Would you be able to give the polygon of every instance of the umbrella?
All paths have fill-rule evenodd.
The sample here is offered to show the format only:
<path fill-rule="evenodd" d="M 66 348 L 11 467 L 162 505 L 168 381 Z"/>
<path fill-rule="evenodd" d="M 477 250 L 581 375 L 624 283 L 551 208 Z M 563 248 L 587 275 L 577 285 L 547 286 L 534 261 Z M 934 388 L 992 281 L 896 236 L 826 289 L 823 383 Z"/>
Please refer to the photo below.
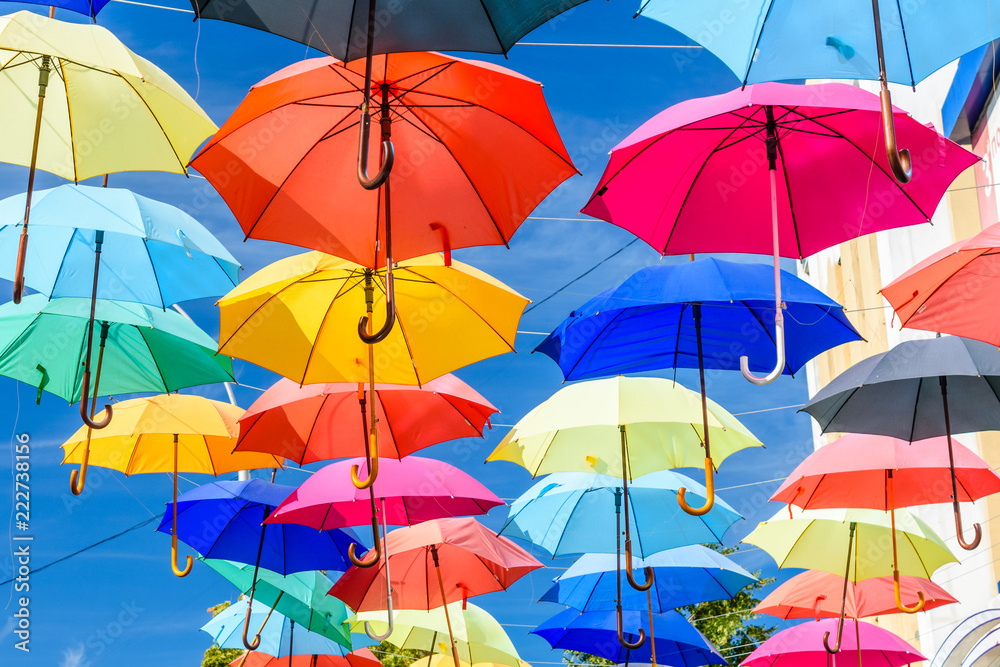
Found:
<path fill-rule="evenodd" d="M 357 176 L 364 189 L 376 189 L 387 180 L 394 161 L 394 149 L 390 134 L 391 122 L 383 95 L 382 118 L 382 166 L 374 178 L 367 177 L 371 97 L 373 87 L 385 91 L 384 81 L 373 58 L 374 54 L 435 50 L 470 51 L 504 54 L 522 37 L 548 20 L 578 4 L 584 0 L 541 0 L 528 6 L 506 3 L 483 3 L 477 0 L 424 2 L 414 5 L 358 0 L 297 1 L 278 7 L 264 0 L 237 0 L 220 5 L 209 0 L 191 0 L 197 17 L 220 19 L 268 31 L 306 44 L 346 61 L 364 56 L 364 64 L 356 63 L 352 69 L 358 74 L 364 68 L 364 78 L 352 83 L 359 94 L 357 108 L 361 110 Z M 534 168 L 528 163 L 519 163 L 514 171 Z M 403 77 L 389 79 L 393 85 Z M 490 65 L 494 71 L 507 71 Z"/>
<path fill-rule="evenodd" d="M 836 598 L 828 595 L 829 591 L 841 588 L 844 582 L 840 575 L 814 570 L 809 570 L 793 577 L 776 588 L 753 609 L 754 613 L 771 615 L 783 619 L 836 618 L 840 616 Z M 854 619 L 898 613 L 895 598 L 896 579 L 892 577 L 879 577 L 856 582 L 848 582 L 845 617 Z M 898 584 L 906 597 L 911 599 L 918 596 L 925 601 L 923 609 L 927 610 L 958 602 L 947 591 L 928 579 L 917 577 L 899 577 Z"/>
<path fill-rule="evenodd" d="M 817 647 L 821 637 L 825 638 L 836 631 L 836 620 L 824 619 L 819 621 L 803 623 L 779 632 L 757 647 L 740 665 L 746 667 L 853 667 L 854 657 L 846 650 L 857 651 L 858 665 L 873 664 L 894 667 L 928 659 L 903 640 L 890 632 L 872 624 L 851 620 L 844 622 L 849 626 L 854 626 L 855 633 L 845 633 L 844 646 L 845 652 L 831 656 Z"/>
<path fill-rule="evenodd" d="M 684 264 L 648 267 L 633 274 L 623 284 L 597 296 L 572 313 L 536 349 L 555 359 L 567 379 L 585 379 L 610 374 L 683 367 L 697 367 L 699 372 L 704 434 L 709 432 L 704 367 L 733 370 L 738 368 L 736 351 L 741 347 L 757 359 L 775 348 L 774 333 L 765 323 L 774 320 L 774 293 L 769 288 L 768 268 L 762 265 L 735 263 L 708 258 Z M 839 305 L 805 282 L 785 272 L 784 303 L 790 322 L 786 328 L 789 345 L 783 372 L 791 374 L 815 355 L 842 343 L 861 339 Z M 705 459 L 712 460 L 709 436 L 704 441 Z M 711 465 L 706 465 L 706 475 L 712 476 Z M 682 502 L 687 511 L 699 511 Z M 768 370 L 752 366 L 751 370 Z"/>
<path fill-rule="evenodd" d="M 902 186 L 892 176 L 885 157 L 873 154 L 879 138 L 879 101 L 870 93 L 846 84 L 799 85 L 758 84 L 717 96 L 688 100 L 668 108 L 639 128 L 617 146 L 595 191 L 582 211 L 630 230 L 663 254 L 706 252 L 773 253 L 775 293 L 774 337 L 778 354 L 772 371 L 762 378 L 751 374 L 747 361 L 741 360 L 741 371 L 749 381 L 761 384 L 776 380 L 784 368 L 784 321 L 778 257 L 801 258 L 838 243 L 880 230 L 927 222 L 951 181 L 979 158 L 899 111 L 899 134 L 920 158 L 911 182 Z M 669 188 L 657 187 L 662 183 L 676 184 Z"/>
<path fill-rule="evenodd" d="M 437 654 L 432 654 L 411 663 L 409 667 L 450 667 L 455 663 L 447 655 Z M 506 665 L 509 667 L 532 667 L 528 662 L 519 659 L 503 662 L 483 662 L 471 663 L 460 660 L 459 663 L 460 667 L 496 667 L 500 667 Z"/>
<path fill-rule="evenodd" d="M 89 396 L 144 392 L 170 392 L 187 387 L 233 380 L 231 359 L 215 353 L 216 342 L 192 322 L 177 313 L 134 303 L 74 298 L 47 299 L 42 295 L 30 295 L 19 304 L 0 304 L 0 374 L 38 387 L 37 404 L 43 390 L 72 402 L 79 399 L 88 434 L 96 427 L 106 427 L 113 409 L 107 404 L 103 419 L 94 421 L 96 403 L 90 404 Z M 83 492 L 89 458 L 84 452 L 78 479 L 75 469 L 71 474 L 71 488 L 76 496 Z M 96 346 L 98 360 L 92 384 L 87 366 Z M 95 322 L 100 322 L 100 337 L 95 341 L 92 335 Z"/>
<path fill-rule="evenodd" d="M 743 83 L 803 79 L 859 79 L 880 81 L 885 150 L 894 175 L 902 184 L 909 180 L 913 163 L 920 170 L 923 155 L 918 147 L 913 147 L 914 161 L 907 150 L 897 151 L 888 81 L 912 86 L 953 60 L 1000 37 L 1000 18 L 994 19 L 989 0 L 967 0 L 910 4 L 883 1 L 884 13 L 878 0 L 848 0 L 830 8 L 815 3 L 803 4 L 788 0 L 754 0 L 734 6 L 723 0 L 693 3 L 670 0 L 643 0 L 640 13 L 665 23 L 708 48 L 738 76 Z M 726 35 L 720 40 L 714 28 L 706 30 L 709 25 L 719 25 Z M 720 14 L 726 18 L 725 28 L 719 20 Z"/>
<path fill-rule="evenodd" d="M 974 524 L 975 536 L 971 543 L 964 540 L 959 504 L 960 499 L 954 461 L 953 433 L 1000 429 L 1000 399 L 995 388 L 1000 388 L 1000 354 L 996 347 L 977 341 L 950 336 L 936 339 L 904 341 L 887 352 L 871 356 L 847 369 L 814 395 L 802 409 L 815 418 L 823 432 L 857 432 L 888 436 L 911 441 L 941 436 L 947 437 L 952 487 L 952 497 L 958 542 L 964 549 L 973 550 L 980 544 L 982 533 L 979 524 Z"/>
<path fill-rule="evenodd" d="M 225 197 L 248 236 L 294 243 L 329 253 L 372 269 L 385 268 L 385 322 L 375 333 L 370 306 L 357 331 L 363 342 L 371 344 L 385 340 L 396 322 L 393 263 L 443 249 L 449 265 L 451 248 L 506 243 L 519 225 L 552 189 L 576 172 L 545 105 L 540 84 L 496 65 L 456 59 L 433 52 L 382 56 L 372 84 L 371 59 L 365 75 L 359 62 L 345 64 L 328 57 L 295 64 L 260 82 L 193 163 Z M 373 84 L 380 91 L 384 165 L 381 175 L 367 181 L 368 98 Z M 241 148 L 247 137 L 274 127 L 276 121 L 292 135 L 269 143 L 249 157 Z M 358 121 L 362 131 L 358 176 L 367 189 L 352 187 L 353 162 L 342 158 L 351 150 L 353 140 L 347 132 Z M 390 181 L 393 130 L 401 147 L 402 181 Z M 231 178 L 234 161 L 247 177 Z"/>
<path fill-rule="evenodd" d="M 281 613 L 304 628 L 332 639 L 347 647 L 351 646 L 350 633 L 346 623 L 349 613 L 342 602 L 326 594 L 332 582 L 323 572 L 315 570 L 283 575 L 261 567 L 254 577 L 254 568 L 247 564 L 219 559 L 203 559 L 205 563 L 233 584 L 244 594 L 254 594 L 257 601 Z"/>
<path fill-rule="evenodd" d="M 360 648 L 344 656 L 324 654 L 302 655 L 289 656 L 287 660 L 259 652 L 248 652 L 230 663 L 230 667 L 382 667 L 382 663 L 377 658 L 368 648 Z"/>
<path fill-rule="evenodd" d="M 709 512 L 714 504 L 714 464 L 706 445 L 710 436 L 716 446 L 716 458 L 720 462 L 737 450 L 762 445 L 738 420 L 716 404 L 669 379 L 620 377 L 590 381 L 566 386 L 522 418 L 487 459 L 518 462 L 534 475 L 554 471 L 589 471 L 621 474 L 625 519 L 625 551 L 627 565 L 632 557 L 628 479 L 655 470 L 704 465 L 706 473 L 706 502 L 694 511 L 685 501 L 686 487 L 677 489 L 678 504 L 689 514 Z M 637 587 L 631 569 L 627 568 L 630 585 Z"/>
<path fill-rule="evenodd" d="M 1000 331 L 993 320 L 985 315 L 994 306 L 995 280 L 998 274 L 997 259 L 1000 248 L 1000 224 L 994 224 L 973 237 L 951 245 L 931 255 L 882 288 L 881 293 L 892 306 L 903 327 L 957 335 L 987 342 L 995 347 L 1000 345 Z"/>
<path fill-rule="evenodd" d="M 177 568 L 177 472 L 206 473 L 216 475 L 247 469 L 282 467 L 283 460 L 267 454 L 233 452 L 241 408 L 198 396 L 167 394 L 152 397 L 127 400 L 117 404 L 118 418 L 95 438 L 87 426 L 81 427 L 62 447 L 64 451 L 63 463 L 81 463 L 90 457 L 94 465 L 118 470 L 127 475 L 143 473 L 172 472 L 174 508 L 171 525 L 172 545 L 171 566 L 176 576 L 187 576 L 194 561 L 189 555 L 184 570 Z"/>
<path fill-rule="evenodd" d="M 192 98 L 173 80 L 153 64 L 130 51 L 102 26 L 68 23 L 23 11 L 0 17 L 0 50 L 7 54 L 0 62 L 0 99 L 4 100 L 5 133 L 10 137 L 0 152 L 0 160 L 29 167 L 28 185 L 14 280 L 14 302 L 21 300 L 35 169 L 41 169 L 75 182 L 110 172 L 140 170 L 185 173 L 191 155 L 217 128 Z M 57 77 L 50 87 L 50 75 Z"/>
<path fill-rule="evenodd" d="M 844 584 L 836 643 L 831 647 L 824 636 L 824 645 L 829 653 L 836 653 L 841 646 L 846 605 L 848 583 L 899 573 L 903 575 L 929 578 L 934 571 L 943 565 L 957 560 L 940 539 L 923 521 L 902 508 L 893 514 L 871 509 L 824 509 L 791 511 L 788 518 L 783 511 L 761 524 L 742 541 L 759 547 L 771 555 L 781 568 L 810 568 L 835 574 L 844 569 Z M 891 562 L 884 545 L 891 541 L 899 541 L 899 547 L 893 550 Z M 839 545 L 847 543 L 846 563 L 840 558 Z"/>
<path fill-rule="evenodd" d="M 437 660 L 450 653 L 451 645 L 447 640 L 449 621 L 456 641 L 457 655 L 451 652 L 450 664 L 457 657 L 461 664 L 474 665 L 492 664 L 513 667 L 524 667 L 510 638 L 496 619 L 483 609 L 463 600 L 447 604 L 447 619 L 444 605 L 428 610 L 398 610 L 393 612 L 393 629 L 385 641 L 391 645 L 404 649 L 428 651 L 432 654 L 422 663 L 431 667 L 452 667 Z M 379 618 L 379 612 L 361 612 L 356 615 L 352 627 L 357 630 L 365 623 L 380 628 L 387 626 L 386 621 Z"/>
<path fill-rule="evenodd" d="M 451 266 L 438 255 L 398 263 L 395 273 L 400 283 L 395 306 L 401 324 L 377 348 L 358 339 L 351 318 L 363 303 L 377 301 L 375 283 L 384 274 L 317 252 L 311 252 L 280 260 L 250 276 L 219 302 L 221 319 L 220 351 L 261 365 L 301 384 L 320 382 L 368 382 L 368 404 L 373 401 L 375 381 L 418 385 L 475 361 L 513 350 L 519 318 L 528 301 L 488 275 L 456 262 Z M 369 437 L 364 455 L 373 462 L 379 455 L 374 409 L 369 409 Z"/>
<path fill-rule="evenodd" d="M 691 545 L 658 552 L 644 559 L 634 559 L 633 569 L 652 568 L 655 574 L 653 587 L 644 594 L 627 588 L 621 604 L 625 610 L 645 610 L 649 605 L 652 613 L 662 613 L 675 608 L 705 601 L 732 599 L 743 588 L 757 579 L 723 555 L 702 545 Z M 568 570 L 553 580 L 553 584 L 538 600 L 563 604 L 583 612 L 613 610 L 617 606 L 615 578 L 620 569 L 612 554 L 588 553 L 579 558 Z"/>
<path fill-rule="evenodd" d="M 273 509 L 292 492 L 293 487 L 253 479 L 246 481 L 227 481 L 210 483 L 186 492 L 169 507 L 157 530 L 181 539 L 207 559 L 225 559 L 255 566 L 249 581 L 249 600 L 248 609 L 252 608 L 259 569 L 263 567 L 280 575 L 317 570 L 346 570 L 349 566 L 346 555 L 351 544 L 357 542 L 357 537 L 348 530 L 319 531 L 295 524 L 268 526 L 263 521 Z M 248 640 L 250 615 L 248 611 L 244 628 L 244 645 L 252 651 L 258 647 L 260 639 Z M 174 519 L 170 520 L 171 509 Z"/>
<path fill-rule="evenodd" d="M 268 451 L 296 461 L 301 465 L 330 459 L 354 456 L 365 452 L 356 439 L 343 437 L 344 433 L 356 429 L 359 419 L 359 406 L 363 415 L 367 401 L 364 387 L 357 383 L 325 383 L 303 385 L 283 377 L 261 395 L 246 411 L 240 421 L 241 429 L 237 450 Z M 453 375 L 447 374 L 419 386 L 376 383 L 374 395 L 375 414 L 380 456 L 399 459 L 427 446 L 462 437 L 481 436 L 484 427 L 498 410 L 472 388 Z M 362 443 L 367 439 L 366 419 L 362 417 Z"/>
<path fill-rule="evenodd" d="M 658 664 L 680 667 L 691 667 L 704 665 L 727 664 L 726 660 L 712 644 L 678 612 L 673 611 L 653 616 L 652 634 L 656 638 L 643 649 L 627 648 L 615 639 L 616 623 L 620 635 L 621 619 L 611 612 L 591 612 L 581 613 L 568 608 L 545 621 L 530 632 L 543 638 L 555 649 L 573 650 L 595 655 L 615 663 L 649 663 L 655 654 Z M 631 611 L 624 614 L 630 625 L 643 625 L 645 616 L 642 612 Z M 639 637 L 645 636 L 640 628 Z"/>
<path fill-rule="evenodd" d="M 51 18 L 56 8 L 69 10 L 89 16 L 96 22 L 96 15 L 112 0 L 17 0 L 20 2 L 25 2 L 31 4 L 44 5 L 49 6 Z"/>
<path fill-rule="evenodd" d="M 383 539 L 383 552 L 389 554 L 376 567 L 366 568 L 352 567 L 330 588 L 330 594 L 338 597 L 357 612 L 382 609 L 382 598 L 387 598 L 403 609 L 429 609 L 473 596 L 506 589 L 517 580 L 542 565 L 526 551 L 506 538 L 497 536 L 472 518 L 444 518 L 394 530 Z M 457 655 L 453 633 L 449 630 L 453 655 Z M 435 578 L 439 584 L 435 592 L 430 581 Z M 445 616 L 450 625 L 449 614 L 446 607 Z M 390 576 L 390 563 L 395 574 Z"/>
<path fill-rule="evenodd" d="M 261 627 L 259 650 L 263 653 L 280 658 L 301 655 L 331 655 L 345 657 L 351 652 L 351 648 L 300 626 L 279 612 L 258 604 L 251 616 L 251 622 L 257 627 Z M 242 627 L 248 606 L 248 599 L 238 601 L 218 614 L 200 629 L 213 637 L 213 642 L 221 648 L 243 648 Z"/>

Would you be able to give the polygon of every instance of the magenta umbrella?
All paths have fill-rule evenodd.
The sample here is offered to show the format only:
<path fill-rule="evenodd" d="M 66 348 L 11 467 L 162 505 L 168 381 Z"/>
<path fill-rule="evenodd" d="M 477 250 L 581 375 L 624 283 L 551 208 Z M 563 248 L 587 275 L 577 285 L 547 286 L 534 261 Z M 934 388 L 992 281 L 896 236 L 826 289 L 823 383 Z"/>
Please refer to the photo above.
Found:
<path fill-rule="evenodd" d="M 949 184 L 979 158 L 896 108 L 894 112 L 899 142 L 912 147 L 913 177 L 904 185 L 895 181 L 884 150 L 879 96 L 846 84 L 793 85 L 764 82 L 717 96 L 687 100 L 660 112 L 615 147 L 600 182 L 582 212 L 628 229 L 663 254 L 742 252 L 774 255 L 776 313 L 771 334 L 778 350 L 774 370 L 763 378 L 751 375 L 745 356 L 740 361 L 745 378 L 760 385 L 777 379 L 784 367 L 784 337 L 778 257 L 802 258 L 839 243 L 881 230 L 928 222 Z"/>
<path fill-rule="evenodd" d="M 875 625 L 854 620 L 845 620 L 842 650 L 832 655 L 825 650 L 823 638 L 824 633 L 837 633 L 837 619 L 824 619 L 803 623 L 777 633 L 762 644 L 741 663 L 741 667 L 855 667 L 896 667 L 928 659 L 896 635 Z M 854 633 L 847 632 L 852 624 L 856 628 Z"/>

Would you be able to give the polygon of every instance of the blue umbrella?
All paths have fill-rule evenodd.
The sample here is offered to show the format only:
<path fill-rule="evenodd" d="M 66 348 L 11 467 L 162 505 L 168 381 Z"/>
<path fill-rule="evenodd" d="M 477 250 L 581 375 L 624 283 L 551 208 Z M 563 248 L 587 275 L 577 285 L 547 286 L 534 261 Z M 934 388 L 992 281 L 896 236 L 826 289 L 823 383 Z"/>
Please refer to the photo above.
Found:
<path fill-rule="evenodd" d="M 633 558 L 633 569 L 651 567 L 655 574 L 653 587 L 646 593 L 625 586 L 622 607 L 628 610 L 649 610 L 653 613 L 661 613 L 682 606 L 713 600 L 733 599 L 742 588 L 755 581 L 755 577 L 718 552 L 700 545 L 692 545 L 659 552 L 644 559 Z M 566 605 L 582 612 L 615 610 L 617 603 L 616 594 L 619 572 L 614 555 L 590 553 L 581 557 L 567 571 L 557 578 L 540 600 Z"/>
<path fill-rule="evenodd" d="M 93 18 L 112 0 L 18 0 L 18 2 L 22 2 L 30 4 L 45 5 L 51 8 L 56 8 L 70 10 Z"/>
<path fill-rule="evenodd" d="M 616 632 L 621 622 L 614 612 L 596 612 L 580 613 L 572 609 L 568 609 L 545 621 L 530 632 L 543 638 L 554 648 L 579 651 L 598 656 L 619 664 L 646 663 L 652 662 L 679 667 L 728 664 L 719 651 L 677 611 L 671 611 L 661 615 L 654 615 L 651 628 L 641 612 L 624 611 L 624 622 L 630 627 L 639 627 L 638 632 L 625 634 L 640 638 L 645 637 L 645 629 L 650 629 L 650 642 L 638 649 L 629 649 L 619 643 Z"/>
<path fill-rule="evenodd" d="M 248 607 L 252 605 L 257 569 L 261 567 L 283 575 L 313 570 L 329 570 L 344 571 L 350 567 L 347 553 L 351 544 L 360 542 L 353 532 L 346 529 L 322 531 L 296 524 L 263 524 L 264 520 L 295 488 L 256 479 L 246 481 L 219 481 L 197 487 L 177 497 L 176 535 L 205 558 L 226 560 L 255 565 Z M 173 506 L 169 503 L 158 531 L 171 534 Z M 250 616 L 247 612 L 243 638 L 245 646 L 252 650 L 259 648 L 248 641 Z"/>
<path fill-rule="evenodd" d="M 240 600 L 218 614 L 200 629 L 212 636 L 214 643 L 221 648 L 243 648 L 241 629 L 245 617 L 251 619 L 255 626 L 261 627 L 259 646 L 256 650 L 278 658 L 293 655 L 332 655 L 345 656 L 352 650 L 352 645 L 345 646 L 320 634 L 312 632 L 271 608 L 258 604 L 256 610 L 249 614 L 249 600 Z M 359 648 L 372 644 L 364 641 L 353 648 Z"/>
<path fill-rule="evenodd" d="M 591 553 L 615 553 L 618 547 L 618 532 L 614 527 L 619 517 L 622 488 L 621 478 L 593 473 L 553 473 L 540 480 L 514 502 L 501 534 L 534 543 L 555 556 Z M 637 477 L 629 486 L 629 509 L 636 533 L 635 556 L 646 557 L 661 551 L 687 545 L 719 542 L 730 526 L 743 517 L 720 499 L 711 511 L 702 516 L 687 515 L 672 501 L 679 487 L 686 487 L 689 494 L 704 499 L 706 489 L 683 475 L 667 470 Z"/>
<path fill-rule="evenodd" d="M 880 81 L 887 154 L 895 177 L 905 184 L 909 179 L 911 166 L 908 151 L 897 152 L 887 81 L 913 86 L 946 64 L 979 47 L 1000 38 L 1000 15 L 988 0 L 928 0 L 905 2 L 870 0 L 839 0 L 835 2 L 803 2 L 799 0 L 748 0 L 737 3 L 727 0 L 643 0 L 639 13 L 662 22 L 703 45 L 724 62 L 744 83 L 805 79 L 859 79 Z"/>

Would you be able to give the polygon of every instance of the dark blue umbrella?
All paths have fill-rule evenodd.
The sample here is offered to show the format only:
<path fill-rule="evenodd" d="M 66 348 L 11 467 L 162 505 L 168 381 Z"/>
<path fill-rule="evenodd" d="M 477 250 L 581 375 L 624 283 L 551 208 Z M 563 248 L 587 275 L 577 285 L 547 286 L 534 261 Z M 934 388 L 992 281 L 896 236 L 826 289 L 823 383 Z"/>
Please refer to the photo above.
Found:
<path fill-rule="evenodd" d="M 776 327 L 774 268 L 761 264 L 743 264 L 708 258 L 681 264 L 647 267 L 633 274 L 624 283 L 593 298 L 571 314 L 535 349 L 556 360 L 568 381 L 667 368 L 699 368 L 705 438 L 707 503 L 701 509 L 688 506 L 680 492 L 677 501 L 689 513 L 706 513 L 715 502 L 704 375 L 704 368 L 742 371 L 749 381 L 763 385 L 783 374 L 793 374 L 811 358 L 835 346 L 862 338 L 844 314 L 843 307 L 809 284 L 784 271 L 781 279 L 784 327 Z M 774 369 L 761 379 L 750 372 Z M 776 363 L 760 361 L 777 357 Z"/>
<path fill-rule="evenodd" d="M 97 13 L 101 11 L 111 0 L 17 0 L 20 2 L 31 4 L 44 5 L 52 8 L 65 9 L 84 14 L 92 18 L 96 17 Z"/>
<path fill-rule="evenodd" d="M 644 559 L 634 558 L 633 569 L 652 568 L 655 576 L 650 595 L 625 586 L 621 604 L 624 609 L 641 611 L 650 608 L 652 613 L 662 613 L 675 608 L 704 601 L 730 599 L 756 578 L 722 554 L 701 545 L 692 545 L 659 552 Z M 611 611 L 616 608 L 617 577 L 621 576 L 614 554 L 591 553 L 581 557 L 564 573 L 554 580 L 554 585 L 539 599 L 569 606 L 582 612 Z"/>
<path fill-rule="evenodd" d="M 318 531 L 313 528 L 296 524 L 263 524 L 264 520 L 296 487 L 273 484 L 257 478 L 246 481 L 222 481 L 209 483 L 188 491 L 177 498 L 176 535 L 206 559 L 220 559 L 255 565 L 254 582 L 260 567 L 285 575 L 292 573 L 315 570 L 346 571 L 350 566 L 347 553 L 351 543 L 361 543 L 354 533 L 346 529 Z M 157 531 L 171 534 L 173 507 L 169 503 L 163 519 Z M 249 625 L 244 625 L 244 642 L 249 650 L 256 649 L 247 640 Z M 251 587 L 247 616 L 248 621 L 253 598 Z"/>
<path fill-rule="evenodd" d="M 629 649 L 620 644 L 618 638 L 620 621 L 614 612 L 594 612 L 580 613 L 573 609 L 568 609 L 545 621 L 530 632 L 543 638 L 555 649 L 582 651 L 621 664 L 654 662 L 677 667 L 692 667 L 728 663 L 719 651 L 676 610 L 654 616 L 650 640 L 637 649 Z M 640 627 L 637 633 L 625 632 L 626 637 L 642 640 L 645 636 L 645 628 L 649 627 L 645 614 L 637 611 L 625 611 L 624 622 L 630 627 Z"/>

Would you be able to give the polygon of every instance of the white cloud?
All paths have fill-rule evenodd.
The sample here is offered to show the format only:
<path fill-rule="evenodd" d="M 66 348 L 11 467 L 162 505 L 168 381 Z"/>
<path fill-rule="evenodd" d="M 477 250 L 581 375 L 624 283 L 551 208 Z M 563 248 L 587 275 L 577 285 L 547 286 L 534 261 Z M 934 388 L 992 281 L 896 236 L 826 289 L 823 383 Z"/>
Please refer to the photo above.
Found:
<path fill-rule="evenodd" d="M 9 617 L 4 625 L 0 631 L 0 641 L 2 641 L 12 634 L 15 628 L 15 620 L 12 616 Z"/>
<path fill-rule="evenodd" d="M 85 652 L 86 650 L 82 642 L 75 647 L 67 648 L 63 650 L 62 660 L 59 667 L 78 667 L 84 663 Z"/>

